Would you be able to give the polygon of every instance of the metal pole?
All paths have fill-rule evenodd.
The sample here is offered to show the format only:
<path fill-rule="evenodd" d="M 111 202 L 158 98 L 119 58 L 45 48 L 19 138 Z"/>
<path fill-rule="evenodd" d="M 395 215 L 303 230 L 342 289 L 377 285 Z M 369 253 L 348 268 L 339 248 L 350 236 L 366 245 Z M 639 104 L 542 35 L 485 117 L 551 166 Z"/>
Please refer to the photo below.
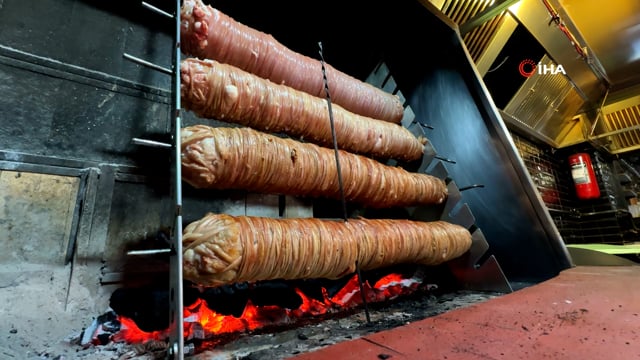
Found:
<path fill-rule="evenodd" d="M 335 156 L 340 195 L 341 199 L 343 220 L 347 223 L 348 217 L 341 170 L 337 140 L 332 109 L 332 103 L 326 73 L 325 60 L 324 62 L 322 43 L 319 41 L 319 53 L 321 61 L 321 66 L 323 77 L 324 85 L 328 108 L 331 131 Z M 355 262 L 356 274 L 358 278 L 360 292 L 362 297 L 363 305 L 366 317 L 367 324 L 371 324 L 370 316 L 362 276 L 361 278 L 360 266 L 358 261 Z"/>
<path fill-rule="evenodd" d="M 172 237 L 172 246 L 173 252 L 170 258 L 170 285 L 171 319 L 172 329 L 170 339 L 168 357 L 180 360 L 184 359 L 184 330 L 183 273 L 182 268 L 183 264 L 182 241 L 182 210 L 181 143 L 180 133 L 181 127 L 180 68 L 181 61 L 180 38 L 181 25 L 180 20 L 181 0 L 176 0 L 175 5 L 173 64 L 173 102 L 174 108 L 172 112 L 173 121 L 172 126 L 174 151 L 173 158 L 173 183 L 174 187 L 173 192 L 175 208 L 175 219 Z"/>

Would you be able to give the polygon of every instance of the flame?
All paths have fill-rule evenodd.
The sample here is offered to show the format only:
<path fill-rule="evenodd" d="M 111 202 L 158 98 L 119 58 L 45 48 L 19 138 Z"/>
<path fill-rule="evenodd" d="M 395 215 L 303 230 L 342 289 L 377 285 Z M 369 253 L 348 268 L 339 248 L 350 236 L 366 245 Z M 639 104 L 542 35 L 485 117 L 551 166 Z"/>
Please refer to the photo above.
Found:
<path fill-rule="evenodd" d="M 307 296 L 299 289 L 295 290 L 302 300 L 302 304 L 296 309 L 286 309 L 274 305 L 264 306 L 257 306 L 248 301 L 243 312 L 240 317 L 220 314 L 209 308 L 204 300 L 198 299 L 195 303 L 184 308 L 185 339 L 204 339 L 223 334 L 248 332 L 271 325 L 283 325 L 305 317 L 315 317 L 360 306 L 363 302 L 358 278 L 356 274 L 333 296 L 329 297 L 326 289 L 322 289 L 323 297 L 321 301 Z M 421 282 L 414 278 L 405 278 L 399 274 L 390 274 L 380 279 L 372 287 L 367 281 L 363 282 L 363 289 L 367 301 L 372 303 L 393 299 L 414 292 L 419 287 Z M 128 343 L 140 343 L 152 340 L 162 340 L 168 337 L 169 330 L 162 331 L 146 332 L 139 329 L 133 320 L 123 317 L 118 317 L 122 325 L 121 330 L 113 336 L 113 341 L 124 341 Z"/>
<path fill-rule="evenodd" d="M 134 321 L 128 318 L 120 316 L 119 320 L 121 324 L 121 328 L 119 332 L 112 336 L 112 340 L 116 342 L 124 341 L 128 343 L 143 343 L 152 340 L 156 340 L 160 341 L 168 337 L 168 331 L 160 331 L 146 332 L 142 330 L 138 327 Z"/>

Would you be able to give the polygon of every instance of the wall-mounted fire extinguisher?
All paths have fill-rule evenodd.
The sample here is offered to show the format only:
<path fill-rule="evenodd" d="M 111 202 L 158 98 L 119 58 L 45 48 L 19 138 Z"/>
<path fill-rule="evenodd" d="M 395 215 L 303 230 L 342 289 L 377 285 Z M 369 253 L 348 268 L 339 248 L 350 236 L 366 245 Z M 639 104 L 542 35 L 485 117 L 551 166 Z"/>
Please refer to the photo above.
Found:
<path fill-rule="evenodd" d="M 575 153 L 568 158 L 573 180 L 575 185 L 577 197 L 582 200 L 600 198 L 600 191 L 589 154 L 585 153 Z"/>

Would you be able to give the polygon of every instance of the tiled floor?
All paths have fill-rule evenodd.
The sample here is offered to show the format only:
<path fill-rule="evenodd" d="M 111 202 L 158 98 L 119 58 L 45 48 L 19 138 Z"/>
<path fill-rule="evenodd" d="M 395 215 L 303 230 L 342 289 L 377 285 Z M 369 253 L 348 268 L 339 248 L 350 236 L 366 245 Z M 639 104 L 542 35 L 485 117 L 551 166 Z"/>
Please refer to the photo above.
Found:
<path fill-rule="evenodd" d="M 294 360 L 389 359 L 594 359 L 618 360 L 640 359 L 640 266 L 579 266 L 565 271 L 548 281 L 475 305 L 446 313 L 401 327 L 324 348 L 318 351 L 297 356 Z"/>

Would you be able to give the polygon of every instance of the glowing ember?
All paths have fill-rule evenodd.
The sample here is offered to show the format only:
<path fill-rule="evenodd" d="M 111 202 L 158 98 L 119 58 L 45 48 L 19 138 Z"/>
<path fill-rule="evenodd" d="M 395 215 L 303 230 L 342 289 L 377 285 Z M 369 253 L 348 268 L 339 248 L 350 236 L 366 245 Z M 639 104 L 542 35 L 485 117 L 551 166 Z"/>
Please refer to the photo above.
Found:
<path fill-rule="evenodd" d="M 119 332 L 114 335 L 113 336 L 112 340 L 117 342 L 124 341 L 130 343 L 141 343 L 152 340 L 165 340 L 168 336 L 168 330 L 164 331 L 160 331 L 146 332 L 140 329 L 139 328 L 134 321 L 125 317 L 118 317 L 121 324 L 121 328 Z"/>
<path fill-rule="evenodd" d="M 247 332 L 268 326 L 281 325 L 293 322 L 297 319 L 313 317 L 356 307 L 362 305 L 362 298 L 358 279 L 355 275 L 340 291 L 330 298 L 326 290 L 322 289 L 324 299 L 320 301 L 307 296 L 297 288 L 296 293 L 302 298 L 302 304 L 296 309 L 287 309 L 272 305 L 268 306 L 257 306 L 248 301 L 244 310 L 240 317 L 219 314 L 208 307 L 205 301 L 200 299 L 184 308 L 185 339 L 205 339 L 223 334 Z M 364 282 L 363 287 L 367 301 L 371 303 L 394 299 L 401 295 L 407 295 L 417 290 L 421 282 L 414 278 L 404 278 L 398 274 L 390 274 L 377 281 L 372 288 L 368 282 Z M 119 317 L 123 328 L 113 337 L 113 341 L 124 341 L 130 343 L 140 343 L 152 340 L 162 340 L 168 337 L 169 330 L 162 331 L 146 332 L 139 329 L 133 321 L 124 317 Z"/>

